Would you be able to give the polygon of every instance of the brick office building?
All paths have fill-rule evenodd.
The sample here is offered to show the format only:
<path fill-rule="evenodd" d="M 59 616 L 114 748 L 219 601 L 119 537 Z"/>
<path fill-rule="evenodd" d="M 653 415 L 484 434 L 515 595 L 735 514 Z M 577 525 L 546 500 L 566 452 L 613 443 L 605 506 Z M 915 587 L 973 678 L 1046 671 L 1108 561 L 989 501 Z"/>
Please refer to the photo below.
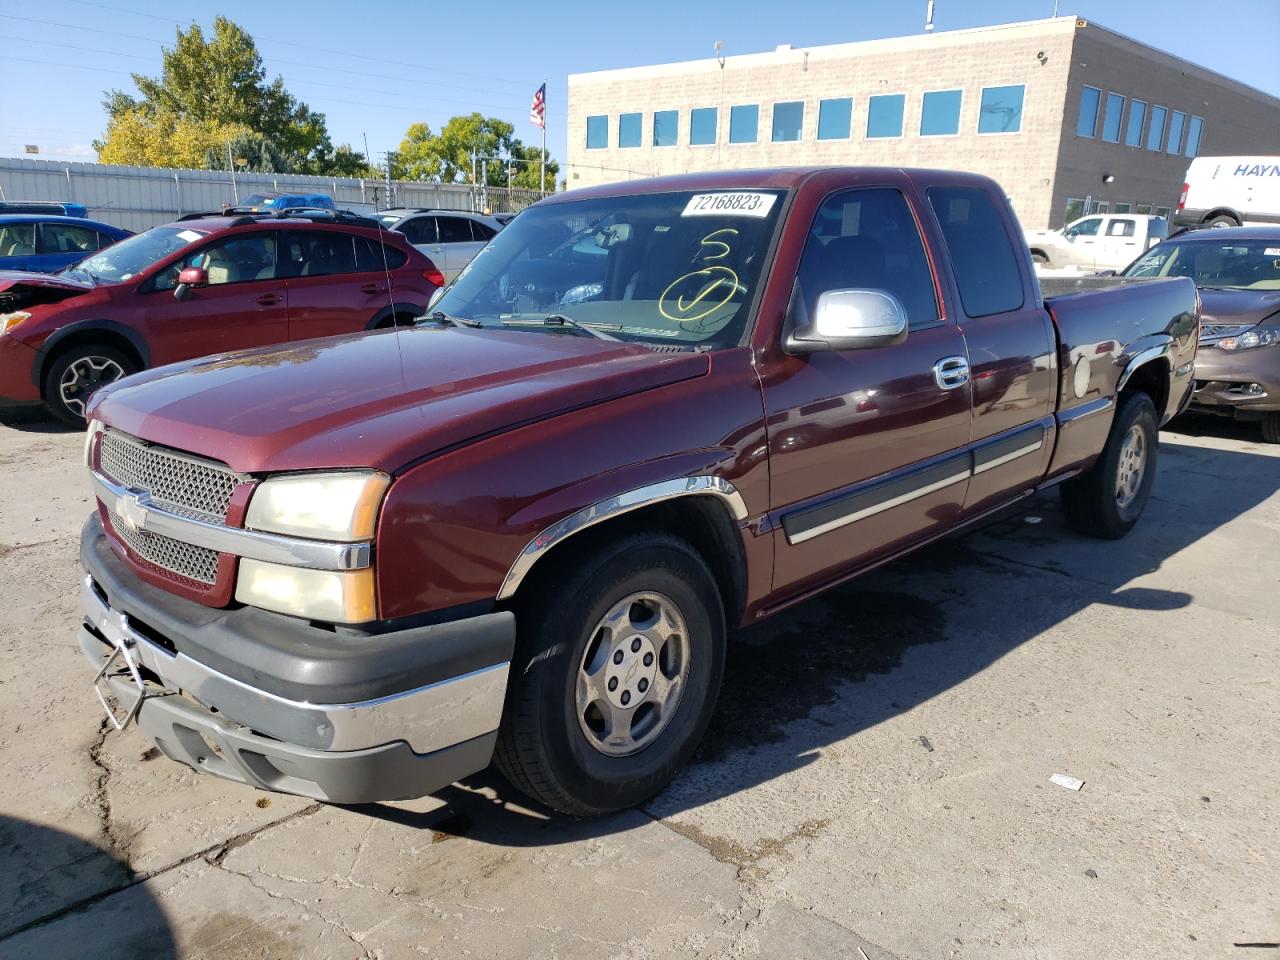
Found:
<path fill-rule="evenodd" d="M 779 47 L 772 52 L 570 75 L 567 188 L 637 177 L 700 170 L 806 164 L 842 164 L 940 167 L 982 172 L 1004 184 L 1025 227 L 1055 227 L 1092 209 L 1165 213 L 1176 204 L 1190 156 L 1280 153 L 1280 99 L 1072 16 L 1039 21 L 807 48 Z"/>

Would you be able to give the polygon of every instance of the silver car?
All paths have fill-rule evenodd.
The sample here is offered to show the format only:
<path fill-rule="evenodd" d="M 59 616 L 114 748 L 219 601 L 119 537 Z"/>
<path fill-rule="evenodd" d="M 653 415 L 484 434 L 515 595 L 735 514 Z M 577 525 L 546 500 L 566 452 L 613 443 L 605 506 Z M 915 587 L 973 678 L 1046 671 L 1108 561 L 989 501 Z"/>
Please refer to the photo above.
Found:
<path fill-rule="evenodd" d="M 446 282 L 451 282 L 492 237 L 503 228 L 503 224 L 491 217 L 463 211 L 428 209 L 393 208 L 377 212 L 376 216 L 385 228 L 401 232 L 415 247 L 428 256 L 445 277 Z"/>

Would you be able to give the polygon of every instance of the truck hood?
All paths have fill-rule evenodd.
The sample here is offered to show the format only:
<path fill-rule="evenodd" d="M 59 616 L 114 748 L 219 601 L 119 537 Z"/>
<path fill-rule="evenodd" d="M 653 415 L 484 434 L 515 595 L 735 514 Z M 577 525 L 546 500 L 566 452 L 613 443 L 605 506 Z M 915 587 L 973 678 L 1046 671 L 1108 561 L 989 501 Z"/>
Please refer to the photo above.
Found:
<path fill-rule="evenodd" d="M 646 347 L 555 333 L 422 327 L 347 336 L 205 358 L 147 371 L 101 390 L 90 411 L 108 424 L 138 437 L 221 461 L 243 473 L 342 467 L 371 467 L 390 472 L 449 447 L 582 407 L 704 375 L 711 364 L 706 354 L 654 352 Z"/>
<path fill-rule="evenodd" d="M 1280 290 L 1219 290 L 1200 288 L 1202 306 L 1202 324 L 1255 325 L 1280 310 Z"/>

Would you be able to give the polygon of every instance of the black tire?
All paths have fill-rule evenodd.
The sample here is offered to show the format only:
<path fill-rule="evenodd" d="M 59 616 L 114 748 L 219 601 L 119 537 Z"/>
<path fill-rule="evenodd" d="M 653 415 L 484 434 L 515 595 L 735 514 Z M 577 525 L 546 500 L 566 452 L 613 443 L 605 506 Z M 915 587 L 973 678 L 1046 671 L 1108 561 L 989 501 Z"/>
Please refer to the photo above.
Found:
<path fill-rule="evenodd" d="M 1280 443 L 1280 412 L 1269 412 L 1264 415 L 1260 425 L 1263 439 L 1269 443 Z"/>
<path fill-rule="evenodd" d="M 1235 227 L 1240 226 L 1240 221 L 1230 214 L 1220 213 L 1209 218 L 1206 222 L 1210 227 L 1220 228 L 1221 227 Z"/>
<path fill-rule="evenodd" d="M 697 552 L 685 542 L 672 536 L 640 534 L 624 537 L 589 553 L 579 552 L 545 573 L 531 599 L 518 614 L 519 639 L 494 761 L 513 786 L 549 807 L 574 816 L 594 816 L 632 807 L 650 798 L 667 785 L 697 747 L 715 706 L 723 671 L 726 633 L 723 608 L 713 575 Z M 576 690 L 586 653 L 598 654 L 597 627 L 609 611 L 636 593 L 653 593 L 671 601 L 686 624 L 688 670 L 669 720 L 654 727 L 651 740 L 630 755 L 608 755 L 590 741 L 578 716 Z M 643 702 L 629 709 L 633 718 L 640 718 Z"/>
<path fill-rule="evenodd" d="M 1034 264 L 1043 265 L 1047 265 L 1050 261 L 1048 256 L 1044 253 L 1037 250 L 1032 250 L 1032 259 Z"/>
<path fill-rule="evenodd" d="M 1156 409 L 1151 399 L 1145 392 L 1134 391 L 1122 395 L 1107 441 L 1097 462 L 1085 474 L 1061 484 L 1060 497 L 1066 520 L 1078 532 L 1105 539 L 1118 539 L 1128 533 L 1138 520 L 1149 496 L 1156 470 L 1158 449 Z M 1124 459 L 1126 439 L 1134 429 L 1140 431 L 1143 454 L 1143 470 L 1130 499 L 1123 502 L 1118 490 Z"/>
<path fill-rule="evenodd" d="M 46 406 L 52 415 L 65 424 L 78 428 L 84 427 L 84 409 L 93 393 L 100 387 L 138 371 L 138 365 L 132 357 L 117 348 L 99 343 L 86 343 L 72 346 L 57 356 L 48 369 L 44 380 L 42 396 Z M 63 380 L 75 367 L 88 363 L 72 374 L 82 380 L 82 385 L 68 396 L 63 391 Z"/>

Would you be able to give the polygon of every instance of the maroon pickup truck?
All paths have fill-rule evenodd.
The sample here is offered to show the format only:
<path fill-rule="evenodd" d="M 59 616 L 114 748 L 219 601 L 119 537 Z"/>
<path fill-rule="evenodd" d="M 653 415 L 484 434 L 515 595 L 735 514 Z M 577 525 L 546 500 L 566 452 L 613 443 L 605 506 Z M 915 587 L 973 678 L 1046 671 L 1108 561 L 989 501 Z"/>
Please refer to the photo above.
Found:
<path fill-rule="evenodd" d="M 586 816 L 637 804 L 661 789 L 693 751 L 715 706 L 731 628 L 752 623 L 1058 483 L 1066 516 L 1083 533 L 1119 538 L 1138 520 L 1154 480 L 1158 428 L 1188 401 L 1200 318 L 1192 280 L 1162 280 L 1043 301 L 1016 219 L 1001 189 L 986 177 L 930 171 L 852 168 L 718 173 L 620 184 L 552 197 L 524 212 L 471 263 L 416 327 L 228 355 L 144 372 L 103 389 L 92 404 L 86 456 L 99 506 L 82 534 L 84 620 L 78 641 L 97 674 L 95 686 L 117 725 L 135 720 L 165 754 L 194 768 L 252 785 L 343 803 L 421 796 L 495 762 L 516 787 L 556 809 Z"/>

